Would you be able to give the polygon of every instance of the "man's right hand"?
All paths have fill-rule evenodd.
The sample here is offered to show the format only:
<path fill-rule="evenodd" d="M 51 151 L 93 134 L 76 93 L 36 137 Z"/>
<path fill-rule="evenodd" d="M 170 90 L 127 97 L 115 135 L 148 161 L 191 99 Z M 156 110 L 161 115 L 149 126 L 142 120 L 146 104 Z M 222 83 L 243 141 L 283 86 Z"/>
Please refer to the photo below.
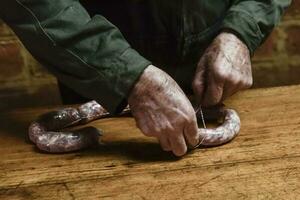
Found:
<path fill-rule="evenodd" d="M 190 102 L 178 85 L 169 75 L 154 66 L 148 66 L 144 71 L 139 80 L 135 85 L 128 99 L 132 114 L 136 121 L 137 127 L 147 136 L 157 137 L 163 150 L 167 151 L 171 151 L 177 156 L 183 156 L 187 151 L 187 146 L 191 146 L 193 147 L 197 145 L 199 141 L 199 137 L 197 133 L 198 127 L 195 112 Z"/>

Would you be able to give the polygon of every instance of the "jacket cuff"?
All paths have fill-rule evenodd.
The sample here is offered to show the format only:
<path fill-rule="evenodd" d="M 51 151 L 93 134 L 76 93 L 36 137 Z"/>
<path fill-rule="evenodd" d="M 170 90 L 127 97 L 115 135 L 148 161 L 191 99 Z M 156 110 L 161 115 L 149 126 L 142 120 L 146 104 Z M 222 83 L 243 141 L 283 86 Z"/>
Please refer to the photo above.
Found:
<path fill-rule="evenodd" d="M 106 85 L 110 85 L 110 90 L 112 93 L 105 97 L 101 96 L 95 99 L 98 102 L 106 108 L 111 114 L 115 114 L 122 111 L 127 104 L 126 101 L 132 89 L 147 66 L 151 65 L 151 62 L 146 59 L 133 49 L 129 48 L 123 52 L 122 55 L 111 62 L 111 65 L 116 65 L 110 68 L 116 70 L 111 72 L 111 76 L 107 79 L 111 81 Z M 99 78 L 102 79 L 104 78 Z"/>
<path fill-rule="evenodd" d="M 263 35 L 258 25 L 255 21 L 253 17 L 246 12 L 242 11 L 230 11 L 226 16 L 221 27 L 221 29 L 229 29 L 236 33 L 239 38 L 246 44 L 250 51 L 250 52 L 252 56 L 254 52 L 259 46 L 263 40 Z"/>

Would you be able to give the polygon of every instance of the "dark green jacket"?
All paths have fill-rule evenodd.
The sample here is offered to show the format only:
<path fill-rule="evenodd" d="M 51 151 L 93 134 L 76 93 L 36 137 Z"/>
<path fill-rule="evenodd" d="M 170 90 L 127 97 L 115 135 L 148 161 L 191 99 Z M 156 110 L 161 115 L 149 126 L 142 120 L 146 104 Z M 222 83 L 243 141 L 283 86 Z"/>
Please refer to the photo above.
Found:
<path fill-rule="evenodd" d="M 79 2 L 78 0 L 0 0 L 0 16 L 15 32 L 28 50 L 62 82 L 84 96 L 96 100 L 110 111 L 115 112 L 118 107 L 126 98 L 134 84 L 145 68 L 152 62 L 159 63 L 159 56 L 174 61 L 174 65 L 186 62 L 196 62 L 205 48 L 222 29 L 231 29 L 244 41 L 252 52 L 260 45 L 279 21 L 285 9 L 290 4 L 291 0 L 174 0 L 167 1 L 159 0 L 115 0 L 99 1 L 87 0 Z M 168 72 L 168 65 L 164 69 Z"/>

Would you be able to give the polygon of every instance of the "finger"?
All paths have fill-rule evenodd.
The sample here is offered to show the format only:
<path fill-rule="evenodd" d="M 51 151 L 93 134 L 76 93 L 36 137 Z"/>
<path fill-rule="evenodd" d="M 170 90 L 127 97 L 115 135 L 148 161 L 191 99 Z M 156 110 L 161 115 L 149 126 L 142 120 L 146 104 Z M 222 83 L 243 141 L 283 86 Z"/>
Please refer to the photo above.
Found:
<path fill-rule="evenodd" d="M 171 151 L 172 150 L 171 145 L 169 141 L 168 137 L 164 136 L 162 136 L 159 138 L 159 142 L 161 146 L 164 151 Z"/>
<path fill-rule="evenodd" d="M 153 137 L 153 135 L 150 130 L 148 126 L 140 123 L 136 123 L 137 128 L 139 128 L 144 135 L 148 137 Z"/>
<path fill-rule="evenodd" d="M 144 135 L 148 137 L 152 137 L 155 136 L 151 130 L 145 122 L 144 120 L 136 120 L 136 127 L 140 129 L 140 130 Z"/>
<path fill-rule="evenodd" d="M 222 101 L 223 101 L 229 97 L 232 96 L 239 91 L 247 89 L 250 87 L 251 87 L 252 81 L 252 79 L 248 80 L 249 79 L 248 77 L 247 81 L 243 81 L 235 80 L 226 81 L 226 83 L 224 85 Z M 233 77 L 238 77 L 238 75 L 237 75 Z"/>
<path fill-rule="evenodd" d="M 135 113 L 134 117 L 136 122 L 136 127 L 140 129 L 145 136 L 150 137 L 156 137 L 157 135 L 155 131 L 149 126 L 149 123 L 151 119 L 149 116 L 149 115 L 142 114 L 138 113 Z"/>
<path fill-rule="evenodd" d="M 202 105 L 206 107 L 211 106 L 213 106 L 218 104 L 221 102 L 223 94 L 224 81 L 221 79 L 217 79 L 213 76 L 211 74 L 208 78 L 207 88 L 204 95 L 202 103 Z"/>
<path fill-rule="evenodd" d="M 171 144 L 172 150 L 172 152 L 177 156 L 182 156 L 187 152 L 187 148 L 185 140 L 183 134 L 176 134 L 169 138 Z"/>
<path fill-rule="evenodd" d="M 198 128 L 196 117 L 196 115 L 191 122 L 186 125 L 184 130 L 184 134 L 186 141 L 190 147 L 193 147 L 197 145 L 199 141 Z"/>
<path fill-rule="evenodd" d="M 243 90 L 251 88 L 253 84 L 253 80 L 252 73 L 246 80 L 242 87 L 241 86 L 240 90 Z"/>
<path fill-rule="evenodd" d="M 203 57 L 200 61 L 197 67 L 197 71 L 196 71 L 192 86 L 193 88 L 194 93 L 199 103 L 202 100 L 204 91 L 205 89 L 205 68 L 206 70 L 205 63 L 205 58 Z"/>
<path fill-rule="evenodd" d="M 224 85 L 222 98 L 221 101 L 222 102 L 226 100 L 228 98 L 234 94 L 238 91 L 239 91 L 240 87 L 239 84 L 234 84 L 227 81 Z"/>

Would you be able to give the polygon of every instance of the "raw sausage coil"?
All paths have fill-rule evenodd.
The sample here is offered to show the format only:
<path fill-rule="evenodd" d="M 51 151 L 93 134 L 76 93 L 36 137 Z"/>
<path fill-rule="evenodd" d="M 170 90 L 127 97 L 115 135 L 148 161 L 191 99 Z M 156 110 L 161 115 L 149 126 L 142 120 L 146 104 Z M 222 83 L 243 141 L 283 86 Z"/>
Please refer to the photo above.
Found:
<path fill-rule="evenodd" d="M 32 122 L 29 128 L 29 138 L 40 150 L 51 153 L 58 153 L 71 152 L 98 145 L 99 137 L 102 134 L 95 128 L 91 127 L 87 127 L 74 131 L 62 131 L 66 128 L 82 124 L 86 124 L 94 120 L 110 116 L 110 114 L 99 104 L 95 101 L 91 101 L 76 108 L 66 108 L 41 115 L 36 121 Z M 235 138 L 239 132 L 240 128 L 240 119 L 236 111 L 229 109 L 223 109 L 222 112 L 216 112 L 213 114 L 207 114 L 206 117 L 216 119 L 221 114 L 223 118 L 223 122 L 219 127 L 211 129 L 206 129 L 200 128 L 198 132 L 200 136 L 200 141 L 199 146 L 216 146 L 224 144 Z M 127 113 L 130 111 L 127 107 L 122 113 Z"/>

